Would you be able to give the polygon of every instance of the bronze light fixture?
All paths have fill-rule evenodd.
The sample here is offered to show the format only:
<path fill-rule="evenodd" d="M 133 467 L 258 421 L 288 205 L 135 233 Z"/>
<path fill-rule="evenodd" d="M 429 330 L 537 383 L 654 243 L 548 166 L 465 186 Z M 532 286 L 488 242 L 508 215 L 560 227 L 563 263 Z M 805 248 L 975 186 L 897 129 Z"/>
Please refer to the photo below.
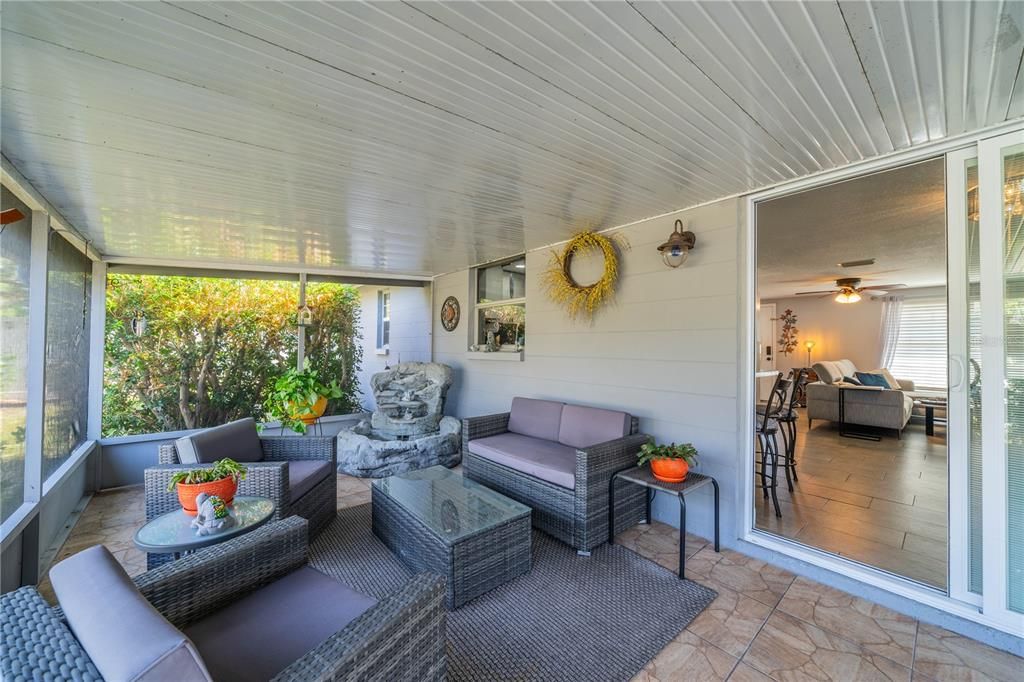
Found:
<path fill-rule="evenodd" d="M 695 236 L 693 232 L 685 231 L 681 220 L 676 219 L 673 231 L 666 242 L 657 247 L 665 264 L 671 268 L 678 268 L 686 262 L 689 252 L 695 246 Z"/>

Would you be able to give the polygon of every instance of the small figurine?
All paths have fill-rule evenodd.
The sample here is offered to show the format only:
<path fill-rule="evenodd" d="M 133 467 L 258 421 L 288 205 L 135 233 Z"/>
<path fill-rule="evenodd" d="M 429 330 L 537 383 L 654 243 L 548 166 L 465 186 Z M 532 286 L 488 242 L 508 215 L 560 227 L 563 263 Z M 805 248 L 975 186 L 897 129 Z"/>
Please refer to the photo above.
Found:
<path fill-rule="evenodd" d="M 195 497 L 198 511 L 190 526 L 196 529 L 197 535 L 201 536 L 210 535 L 234 525 L 235 519 L 229 514 L 227 506 L 219 496 L 201 493 Z"/>

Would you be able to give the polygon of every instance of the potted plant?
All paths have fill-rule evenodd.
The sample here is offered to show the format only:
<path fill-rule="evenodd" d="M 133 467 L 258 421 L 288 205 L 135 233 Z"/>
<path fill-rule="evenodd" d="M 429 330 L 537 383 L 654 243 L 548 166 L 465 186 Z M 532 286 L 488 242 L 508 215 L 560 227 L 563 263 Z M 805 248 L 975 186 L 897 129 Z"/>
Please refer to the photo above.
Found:
<path fill-rule="evenodd" d="M 637 462 L 638 466 L 650 462 L 652 475 L 659 480 L 671 483 L 678 483 L 684 481 L 688 473 L 690 465 L 696 465 L 698 453 L 695 447 L 691 443 L 663 445 L 659 445 L 652 439 L 641 446 Z"/>
<path fill-rule="evenodd" d="M 328 400 L 342 397 L 343 391 L 336 380 L 328 384 L 321 381 L 314 370 L 310 369 L 299 371 L 292 368 L 277 379 L 265 404 L 269 420 L 278 420 L 282 425 L 298 433 L 304 434 L 308 426 L 316 421 L 326 410 Z"/>
<path fill-rule="evenodd" d="M 193 516 L 197 514 L 196 497 L 202 493 L 218 496 L 228 505 L 232 503 L 239 481 L 245 478 L 246 468 L 230 458 L 224 458 L 213 463 L 211 467 L 195 469 L 173 473 L 169 482 L 168 491 L 177 490 L 179 501 L 186 514 Z"/>

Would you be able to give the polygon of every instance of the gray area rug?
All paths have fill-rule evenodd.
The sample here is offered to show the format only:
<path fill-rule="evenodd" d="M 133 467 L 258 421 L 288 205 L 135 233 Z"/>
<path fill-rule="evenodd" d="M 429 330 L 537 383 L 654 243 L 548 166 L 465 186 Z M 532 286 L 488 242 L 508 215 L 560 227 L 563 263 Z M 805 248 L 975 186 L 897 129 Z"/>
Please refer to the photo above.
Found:
<path fill-rule="evenodd" d="M 716 597 L 716 592 L 693 582 L 678 580 L 675 574 L 619 545 L 601 545 L 589 558 L 579 557 L 573 549 L 536 530 L 532 541 L 533 570 L 448 614 L 448 679 L 457 681 L 530 680 L 628 681 Z M 395 591 L 412 575 L 373 534 L 370 527 L 370 504 L 340 510 L 337 519 L 311 544 L 311 565 L 359 591 L 380 599 Z"/>

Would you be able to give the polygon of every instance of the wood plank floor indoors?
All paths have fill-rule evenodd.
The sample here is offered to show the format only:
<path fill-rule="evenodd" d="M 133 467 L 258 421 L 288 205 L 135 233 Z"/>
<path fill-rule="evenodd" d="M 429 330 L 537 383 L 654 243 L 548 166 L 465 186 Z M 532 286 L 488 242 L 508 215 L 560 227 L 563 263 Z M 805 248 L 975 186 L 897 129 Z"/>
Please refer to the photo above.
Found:
<path fill-rule="evenodd" d="M 884 432 L 880 442 L 840 437 L 836 423 L 817 420 L 809 431 L 804 410 L 800 409 L 796 453 L 798 481 L 790 493 L 780 466 L 778 496 L 783 518 L 776 517 L 770 500 L 765 500 L 759 487 L 754 492 L 756 521 L 758 528 L 943 589 L 947 582 L 947 452 L 945 427 L 937 424 L 934 437 L 926 436 L 923 420 L 913 417 L 899 441 L 893 432 Z"/>

